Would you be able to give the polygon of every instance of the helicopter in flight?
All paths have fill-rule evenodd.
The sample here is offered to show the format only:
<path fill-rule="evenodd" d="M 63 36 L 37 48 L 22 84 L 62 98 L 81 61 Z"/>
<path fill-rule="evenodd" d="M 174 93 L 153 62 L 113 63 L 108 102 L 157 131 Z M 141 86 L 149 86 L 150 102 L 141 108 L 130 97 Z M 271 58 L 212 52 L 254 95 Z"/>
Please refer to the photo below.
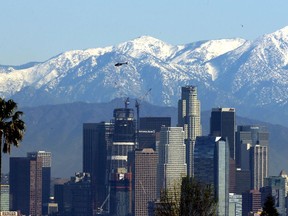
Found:
<path fill-rule="evenodd" d="M 128 62 L 119 62 L 115 64 L 116 67 L 121 66 L 125 64 L 128 65 Z"/>

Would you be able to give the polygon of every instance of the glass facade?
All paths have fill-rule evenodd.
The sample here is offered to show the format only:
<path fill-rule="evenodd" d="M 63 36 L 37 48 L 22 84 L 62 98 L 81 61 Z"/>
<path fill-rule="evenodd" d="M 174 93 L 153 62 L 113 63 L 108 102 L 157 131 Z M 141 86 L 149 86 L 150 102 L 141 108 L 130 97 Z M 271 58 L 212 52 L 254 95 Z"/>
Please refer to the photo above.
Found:
<path fill-rule="evenodd" d="M 194 159 L 195 159 L 194 166 L 194 175 L 195 179 L 206 184 L 210 184 L 214 186 L 215 193 L 215 197 L 218 202 L 218 215 L 228 215 L 229 203 L 229 148 L 228 144 L 225 139 L 220 138 L 222 137 L 206 136 L 201 136 L 196 138 L 195 146 Z"/>
<path fill-rule="evenodd" d="M 208 184 L 214 184 L 214 152 L 216 137 L 210 136 L 200 136 L 196 138 L 194 156 L 194 177 L 199 181 Z"/>
<path fill-rule="evenodd" d="M 215 195 L 216 195 L 218 202 L 218 215 L 228 215 L 229 209 L 229 148 L 228 144 L 225 139 L 221 139 L 216 143 L 215 150 L 215 168 L 214 166 L 215 171 L 214 171 L 216 176 L 214 180 Z"/>
<path fill-rule="evenodd" d="M 42 157 L 35 157 L 31 158 L 25 157 L 10 157 L 10 169 L 9 173 L 10 191 L 11 203 L 10 210 L 20 210 L 22 214 L 31 215 L 42 215 Z"/>
<path fill-rule="evenodd" d="M 84 123 L 83 126 L 83 171 L 86 173 L 90 173 L 91 177 L 92 187 L 93 191 L 92 192 L 93 201 L 95 208 L 100 207 L 106 198 L 108 194 L 108 175 L 107 171 L 110 167 L 107 163 L 107 153 L 109 146 L 111 150 L 112 141 L 113 129 L 113 123 L 103 122 L 98 123 Z M 106 205 L 102 207 L 107 210 Z"/>
<path fill-rule="evenodd" d="M 210 124 L 210 135 L 215 136 L 220 136 L 224 138 L 228 138 L 229 146 L 230 157 L 234 159 L 235 159 L 235 133 L 236 129 L 235 110 L 234 108 L 213 108 L 211 113 Z"/>

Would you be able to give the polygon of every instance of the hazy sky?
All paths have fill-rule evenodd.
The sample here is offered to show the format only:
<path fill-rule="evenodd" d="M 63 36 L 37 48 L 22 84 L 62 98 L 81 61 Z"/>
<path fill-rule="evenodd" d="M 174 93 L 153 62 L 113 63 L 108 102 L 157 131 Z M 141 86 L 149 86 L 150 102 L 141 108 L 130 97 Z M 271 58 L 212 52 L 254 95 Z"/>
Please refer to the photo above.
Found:
<path fill-rule="evenodd" d="M 287 12 L 288 0 L 173 0 L 54 0 L 0 0 L 0 65 L 18 65 L 33 61 L 44 61 L 62 52 L 77 49 L 103 47 L 113 45 L 136 38 L 142 35 L 149 35 L 174 45 L 188 43 L 208 39 L 231 38 L 239 37 L 252 40 L 264 34 L 273 32 L 288 25 L 288 17 Z"/>

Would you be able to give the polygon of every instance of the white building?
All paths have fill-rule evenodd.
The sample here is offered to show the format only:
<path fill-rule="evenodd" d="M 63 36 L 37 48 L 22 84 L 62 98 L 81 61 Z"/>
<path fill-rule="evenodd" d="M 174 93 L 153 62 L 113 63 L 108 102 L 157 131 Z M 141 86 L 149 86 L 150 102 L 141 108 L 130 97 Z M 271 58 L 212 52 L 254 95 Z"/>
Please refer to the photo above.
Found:
<path fill-rule="evenodd" d="M 162 127 L 160 133 L 160 142 L 158 148 L 159 161 L 158 164 L 158 172 L 157 191 L 158 197 L 160 194 L 160 190 L 167 189 L 175 187 L 175 184 L 181 185 L 178 183 L 181 182 L 181 177 L 187 176 L 187 166 L 185 156 L 185 151 L 184 136 L 184 132 L 182 127 Z"/>
<path fill-rule="evenodd" d="M 233 193 L 229 193 L 229 216 L 242 216 L 242 195 L 240 195 Z"/>

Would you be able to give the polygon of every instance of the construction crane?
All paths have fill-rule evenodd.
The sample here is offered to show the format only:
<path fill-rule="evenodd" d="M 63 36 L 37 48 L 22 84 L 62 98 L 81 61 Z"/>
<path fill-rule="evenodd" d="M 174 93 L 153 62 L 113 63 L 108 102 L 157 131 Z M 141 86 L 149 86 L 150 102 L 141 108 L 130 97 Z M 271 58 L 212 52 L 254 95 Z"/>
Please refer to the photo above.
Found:
<path fill-rule="evenodd" d="M 136 142 L 138 146 L 139 131 L 140 127 L 140 105 L 142 100 L 146 97 L 147 97 L 147 96 L 152 89 L 151 87 L 145 94 L 138 99 L 135 100 L 135 104 L 137 115 L 136 131 Z"/>
<path fill-rule="evenodd" d="M 103 206 L 104 208 L 104 206 L 108 200 L 110 196 L 110 192 L 100 207 L 97 208 L 97 213 L 96 214 L 100 215 L 104 213 Z"/>

